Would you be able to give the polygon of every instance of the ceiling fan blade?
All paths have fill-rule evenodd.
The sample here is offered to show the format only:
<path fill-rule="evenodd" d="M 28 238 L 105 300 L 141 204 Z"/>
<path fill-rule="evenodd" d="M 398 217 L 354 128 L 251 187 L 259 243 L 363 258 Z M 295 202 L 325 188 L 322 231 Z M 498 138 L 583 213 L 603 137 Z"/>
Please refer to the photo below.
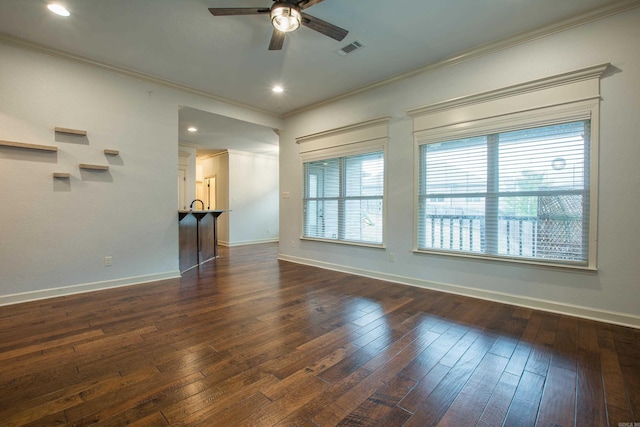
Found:
<path fill-rule="evenodd" d="M 325 0 L 302 0 L 297 3 L 298 7 L 302 10 L 310 7 L 320 3 Z"/>
<path fill-rule="evenodd" d="M 282 49 L 285 37 L 285 33 L 278 30 L 274 29 L 271 40 L 269 46 L 269 50 L 280 50 Z"/>
<path fill-rule="evenodd" d="M 211 14 L 215 16 L 245 15 L 249 15 L 270 13 L 270 8 L 252 8 L 246 7 L 244 8 L 210 8 L 208 9 Z"/>
<path fill-rule="evenodd" d="M 348 33 L 348 31 L 327 22 L 304 13 L 301 13 L 302 17 L 302 25 L 319 32 L 336 40 L 340 41 L 344 39 Z"/>

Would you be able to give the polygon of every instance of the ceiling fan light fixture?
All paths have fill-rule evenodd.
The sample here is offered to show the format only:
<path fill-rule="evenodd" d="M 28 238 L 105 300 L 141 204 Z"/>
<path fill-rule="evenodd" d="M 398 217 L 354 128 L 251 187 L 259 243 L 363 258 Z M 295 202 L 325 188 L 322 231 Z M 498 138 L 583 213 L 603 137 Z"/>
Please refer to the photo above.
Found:
<path fill-rule="evenodd" d="M 301 23 L 301 12 L 295 7 L 285 3 L 276 3 L 272 8 L 270 14 L 272 24 L 275 29 L 282 32 L 289 32 L 294 31 L 300 27 Z"/>

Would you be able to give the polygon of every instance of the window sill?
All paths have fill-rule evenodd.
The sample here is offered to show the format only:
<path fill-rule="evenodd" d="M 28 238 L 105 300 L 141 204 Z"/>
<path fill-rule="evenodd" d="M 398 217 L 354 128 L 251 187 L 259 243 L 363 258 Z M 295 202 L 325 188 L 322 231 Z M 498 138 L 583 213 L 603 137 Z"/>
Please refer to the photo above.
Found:
<path fill-rule="evenodd" d="M 306 237 L 300 237 L 300 241 L 311 241 L 316 242 L 338 244 L 343 245 L 365 247 L 369 248 L 382 249 L 386 249 L 384 243 L 380 244 L 370 243 L 356 242 L 341 240 L 326 239 Z"/>
<path fill-rule="evenodd" d="M 597 274 L 597 267 L 593 267 L 589 266 L 572 264 L 559 264 L 520 258 L 497 257 L 489 255 L 461 253 L 445 251 L 412 249 L 412 252 L 420 255 L 434 255 L 446 257 L 466 258 L 467 259 L 494 262 L 498 262 L 537 267 L 559 271 L 565 271 L 569 270 L 579 272 L 591 274 Z"/>

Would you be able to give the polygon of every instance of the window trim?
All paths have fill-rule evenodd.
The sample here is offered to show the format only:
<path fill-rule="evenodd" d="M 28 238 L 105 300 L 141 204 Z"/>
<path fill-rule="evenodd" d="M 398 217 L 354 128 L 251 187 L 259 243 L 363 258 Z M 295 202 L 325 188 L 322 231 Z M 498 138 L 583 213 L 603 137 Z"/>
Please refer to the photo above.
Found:
<path fill-rule="evenodd" d="M 599 150 L 599 103 L 600 99 L 599 80 L 610 64 L 604 64 L 493 91 L 455 99 L 408 111 L 413 120 L 414 128 L 414 215 L 413 252 L 417 254 L 429 254 L 496 261 L 500 261 L 565 269 L 597 271 L 598 156 Z M 579 120 L 591 120 L 589 159 L 589 236 L 588 241 L 589 255 L 586 264 L 558 263 L 490 254 L 477 254 L 435 249 L 418 249 L 418 240 L 420 149 L 422 145 L 509 131 L 568 122 Z"/>
<path fill-rule="evenodd" d="M 298 235 L 300 240 L 321 242 L 345 245 L 385 249 L 387 232 L 387 226 L 388 160 L 387 152 L 389 115 L 327 131 L 295 138 L 299 148 L 299 183 L 301 187 L 299 203 L 300 218 Z M 381 244 L 364 242 L 323 238 L 304 236 L 304 163 L 314 161 L 331 159 L 369 153 L 382 152 L 384 164 L 383 191 L 382 201 L 383 205 L 382 240 Z"/>

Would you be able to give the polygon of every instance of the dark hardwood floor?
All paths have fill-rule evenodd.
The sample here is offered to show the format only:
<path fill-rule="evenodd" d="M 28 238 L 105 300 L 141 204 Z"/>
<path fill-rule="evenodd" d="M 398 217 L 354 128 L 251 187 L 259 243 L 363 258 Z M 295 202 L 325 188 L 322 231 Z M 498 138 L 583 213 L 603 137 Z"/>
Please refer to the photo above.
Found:
<path fill-rule="evenodd" d="M 395 284 L 278 261 L 276 244 L 221 249 L 221 258 L 185 274 L 184 278 L 3 307 L 0 307 L 0 426 L 124 426 L 376 426 L 513 426 L 616 426 L 640 421 L 640 331 L 622 327 Z"/>

